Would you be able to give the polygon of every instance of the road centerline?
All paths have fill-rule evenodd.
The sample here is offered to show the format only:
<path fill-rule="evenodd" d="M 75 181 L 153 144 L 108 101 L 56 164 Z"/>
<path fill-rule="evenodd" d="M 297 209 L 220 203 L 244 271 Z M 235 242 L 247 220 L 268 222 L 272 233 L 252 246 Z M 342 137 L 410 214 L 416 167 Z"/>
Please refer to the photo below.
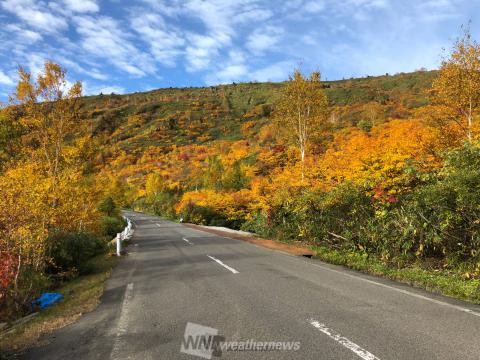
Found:
<path fill-rule="evenodd" d="M 236 274 L 240 273 L 239 272 L 233 268 L 225 264 L 220 260 L 212 256 L 208 255 L 207 255 L 208 257 L 216 262 L 233 273 Z"/>
<path fill-rule="evenodd" d="M 345 337 L 328 327 L 324 324 L 314 319 L 311 319 L 307 321 L 317 329 L 346 348 L 350 350 L 356 354 L 356 355 L 365 360 L 380 360 L 378 357 L 354 343 Z"/>

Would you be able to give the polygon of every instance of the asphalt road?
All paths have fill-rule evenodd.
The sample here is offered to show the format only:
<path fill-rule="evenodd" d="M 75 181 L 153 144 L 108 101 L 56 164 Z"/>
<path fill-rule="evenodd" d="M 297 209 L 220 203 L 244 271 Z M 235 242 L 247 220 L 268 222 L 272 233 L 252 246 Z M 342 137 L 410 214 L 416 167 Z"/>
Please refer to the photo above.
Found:
<path fill-rule="evenodd" d="M 129 253 L 115 270 L 107 283 L 101 305 L 93 312 L 85 315 L 77 322 L 43 339 L 44 346 L 31 349 L 23 358 L 30 359 L 202 359 L 180 351 L 187 323 L 192 323 L 216 329 L 225 342 L 285 342 L 287 347 L 298 342 L 299 350 L 251 351 L 222 351 L 221 358 L 262 359 L 480 359 L 480 307 L 438 296 L 392 282 L 368 276 L 313 260 L 266 249 L 242 241 L 222 237 L 196 230 L 152 216 L 128 212 L 136 227 Z"/>

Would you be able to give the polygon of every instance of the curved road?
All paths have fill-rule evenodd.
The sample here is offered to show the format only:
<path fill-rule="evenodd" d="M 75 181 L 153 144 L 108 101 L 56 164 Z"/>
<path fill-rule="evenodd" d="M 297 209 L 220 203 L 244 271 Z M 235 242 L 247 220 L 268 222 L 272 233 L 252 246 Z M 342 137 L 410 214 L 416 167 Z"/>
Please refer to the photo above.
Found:
<path fill-rule="evenodd" d="M 205 334 L 216 334 L 215 343 L 238 342 L 249 341 L 262 349 L 262 342 L 275 342 L 279 349 L 259 351 L 216 350 L 211 358 L 269 359 L 480 359 L 480 307 L 438 296 L 385 280 L 379 279 L 313 260 L 284 254 L 237 240 L 218 236 L 140 213 L 126 212 L 136 226 L 128 256 L 116 267 L 107 283 L 101 305 L 93 312 L 85 315 L 77 322 L 43 339 L 49 344 L 29 350 L 23 358 L 30 359 L 203 359 L 180 351 L 187 323 L 209 327 Z M 194 346 L 183 343 L 184 350 L 191 352 Z M 206 359 L 211 354 L 208 350 L 200 354 Z M 196 325 L 190 325 L 189 331 L 194 331 Z"/>

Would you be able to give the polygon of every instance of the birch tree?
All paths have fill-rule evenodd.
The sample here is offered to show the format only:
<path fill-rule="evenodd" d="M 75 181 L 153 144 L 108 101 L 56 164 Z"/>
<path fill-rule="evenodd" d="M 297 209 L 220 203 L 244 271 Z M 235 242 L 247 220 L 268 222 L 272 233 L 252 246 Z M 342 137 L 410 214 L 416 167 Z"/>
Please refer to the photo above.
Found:
<path fill-rule="evenodd" d="M 40 161 L 45 164 L 46 173 L 53 179 L 53 186 L 55 187 L 58 175 L 65 160 L 64 147 L 65 141 L 76 133 L 79 127 L 78 111 L 79 107 L 79 99 L 82 94 L 82 86 L 80 82 L 76 82 L 68 87 L 65 70 L 59 65 L 51 62 L 46 62 L 43 71 L 38 75 L 36 82 L 32 81 L 32 75 L 20 67 L 19 72 L 19 81 L 12 99 L 14 103 L 24 108 L 24 116 L 20 118 L 20 122 L 28 129 L 29 136 L 33 143 L 37 144 L 41 150 L 31 153 L 40 156 Z"/>
<path fill-rule="evenodd" d="M 446 106 L 456 114 L 455 121 L 460 124 L 465 131 L 468 141 L 472 142 L 472 131 L 474 115 L 479 110 L 480 104 L 480 46 L 476 41 L 472 39 L 470 32 L 467 28 L 462 37 L 456 40 L 449 57 L 443 60 L 440 69 L 439 75 L 433 82 L 432 89 L 437 101 L 441 104 Z"/>
<path fill-rule="evenodd" d="M 300 158 L 302 165 L 302 179 L 303 181 L 305 168 L 304 164 L 311 140 L 315 134 L 325 129 L 327 122 L 327 115 L 328 101 L 326 95 L 321 87 L 320 76 L 320 72 L 312 72 L 309 78 L 304 77 L 299 70 L 296 69 L 284 86 L 281 97 L 276 110 L 276 117 L 278 126 L 288 141 L 293 142 L 300 152 Z"/>

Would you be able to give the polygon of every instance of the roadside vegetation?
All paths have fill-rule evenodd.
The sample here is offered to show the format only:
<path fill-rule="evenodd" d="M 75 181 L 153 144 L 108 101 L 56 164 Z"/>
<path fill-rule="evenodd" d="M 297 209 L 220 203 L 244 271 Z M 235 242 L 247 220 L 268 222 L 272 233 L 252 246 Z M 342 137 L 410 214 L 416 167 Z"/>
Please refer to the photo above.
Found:
<path fill-rule="evenodd" d="M 79 103 L 81 96 L 81 83 L 75 83 L 68 87 L 65 71 L 59 65 L 47 62 L 36 80 L 20 67 L 18 84 L 10 105 L 1 110 L 0 118 L 0 323 L 12 323 L 15 319 L 35 311 L 30 303 L 43 292 L 61 290 L 73 286 L 72 280 L 98 272 L 98 266 L 90 260 L 96 257 L 104 258 L 108 251 L 108 243 L 114 235 L 125 227 L 118 208 L 105 191 L 105 183 L 91 166 L 95 150 L 95 142 L 85 125 L 78 117 Z M 68 296 L 61 308 L 70 303 Z M 83 298 L 85 294 L 77 293 L 76 298 Z M 97 286 L 87 291 L 98 291 Z"/>
<path fill-rule="evenodd" d="M 109 276 L 112 268 L 118 259 L 107 254 L 100 254 L 86 261 L 86 265 L 89 269 L 88 273 L 84 275 L 80 275 L 68 281 L 64 281 L 57 286 L 54 290 L 63 294 L 64 298 L 61 302 L 40 312 L 28 322 L 18 324 L 7 330 L 0 338 L 0 359 L 15 358 L 15 354 L 36 343 L 42 335 L 49 333 L 57 329 L 68 325 L 75 321 L 82 315 L 95 309 L 100 302 L 100 298 L 103 293 L 104 283 Z"/>
<path fill-rule="evenodd" d="M 425 289 L 431 292 L 438 293 L 473 303 L 480 304 L 480 280 L 477 278 L 465 276 L 462 267 L 458 268 L 443 269 L 438 262 L 420 259 L 407 265 L 400 266 L 386 262 L 376 255 L 370 255 L 364 252 L 353 250 L 339 249 L 335 249 L 327 245 L 314 246 L 310 247 L 315 253 L 315 257 L 326 262 L 347 267 L 359 271 L 377 276 L 383 277 L 416 287 Z"/>

